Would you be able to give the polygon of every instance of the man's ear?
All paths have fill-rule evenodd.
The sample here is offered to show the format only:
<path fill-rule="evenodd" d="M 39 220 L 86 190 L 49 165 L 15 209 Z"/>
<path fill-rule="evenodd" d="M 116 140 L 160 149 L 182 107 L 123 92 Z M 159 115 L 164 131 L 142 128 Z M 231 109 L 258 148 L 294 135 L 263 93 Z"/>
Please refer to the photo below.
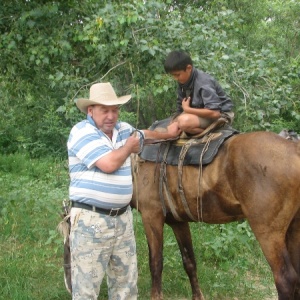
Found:
<path fill-rule="evenodd" d="M 92 112 L 93 106 L 91 105 L 87 107 L 87 114 L 90 116 L 92 116 Z"/>

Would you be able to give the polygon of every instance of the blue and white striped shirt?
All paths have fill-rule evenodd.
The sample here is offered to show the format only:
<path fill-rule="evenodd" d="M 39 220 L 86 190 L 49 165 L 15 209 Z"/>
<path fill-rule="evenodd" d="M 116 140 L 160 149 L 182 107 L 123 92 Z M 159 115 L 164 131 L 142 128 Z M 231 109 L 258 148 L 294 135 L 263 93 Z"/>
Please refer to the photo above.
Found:
<path fill-rule="evenodd" d="M 132 185 L 131 162 L 130 155 L 121 167 L 113 173 L 105 173 L 95 166 L 96 161 L 110 152 L 123 146 L 130 135 L 135 129 L 130 124 L 123 122 L 117 122 L 113 131 L 113 135 L 112 140 L 100 130 L 96 127 L 92 118 L 88 116 L 87 119 L 80 122 L 73 127 L 70 133 L 67 145 L 68 149 L 69 165 L 70 179 L 69 196 L 71 201 L 75 201 L 102 208 L 107 209 L 124 207 L 130 202 L 132 195 Z"/>

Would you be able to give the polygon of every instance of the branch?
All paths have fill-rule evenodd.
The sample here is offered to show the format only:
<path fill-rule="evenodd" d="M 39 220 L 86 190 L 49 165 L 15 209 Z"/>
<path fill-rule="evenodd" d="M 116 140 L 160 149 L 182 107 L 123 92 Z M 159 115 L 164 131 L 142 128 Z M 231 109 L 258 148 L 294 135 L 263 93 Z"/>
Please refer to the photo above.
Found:
<path fill-rule="evenodd" d="M 122 62 L 121 62 L 116 65 L 107 71 L 108 72 L 104 74 L 100 79 L 82 86 L 82 87 L 79 88 L 79 89 L 72 98 L 71 100 L 73 101 L 80 91 L 80 90 L 98 82 L 100 82 L 114 69 L 126 63 L 126 61 Z"/>
<path fill-rule="evenodd" d="M 242 91 L 244 98 L 244 103 L 246 110 L 247 108 L 247 100 L 246 102 L 247 96 L 249 99 L 249 95 L 247 91 L 241 86 L 234 81 L 232 82 Z"/>

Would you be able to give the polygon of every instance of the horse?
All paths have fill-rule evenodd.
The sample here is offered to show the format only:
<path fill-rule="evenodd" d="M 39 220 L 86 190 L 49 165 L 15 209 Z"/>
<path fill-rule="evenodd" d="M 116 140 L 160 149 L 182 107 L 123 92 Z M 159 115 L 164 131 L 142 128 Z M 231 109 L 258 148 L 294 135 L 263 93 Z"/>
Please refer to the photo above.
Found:
<path fill-rule="evenodd" d="M 227 138 L 224 143 L 220 145 L 217 155 L 205 165 L 176 165 L 168 164 L 164 161 L 160 163 L 144 160 L 141 155 L 132 155 L 133 187 L 133 195 L 130 205 L 140 212 L 146 235 L 149 249 L 149 263 L 152 283 L 151 290 L 151 300 L 163 300 L 162 286 L 163 254 L 163 228 L 165 223 L 171 227 L 175 235 L 182 257 L 184 268 L 189 278 L 192 291 L 192 300 L 205 300 L 198 282 L 195 256 L 193 250 L 189 222 L 204 222 L 210 224 L 220 224 L 247 219 L 254 234 L 259 243 L 273 274 L 275 284 L 278 294 L 278 300 L 300 300 L 300 294 L 300 169 L 300 143 L 271 132 L 261 132 L 236 134 Z M 70 229 L 69 220 L 69 206 L 63 201 L 63 220 L 57 227 L 64 237 L 64 276 L 66 289 L 71 293 L 71 286 L 69 236 Z M 175 141 L 159 141 L 159 145 L 164 144 L 169 145 Z"/>
<path fill-rule="evenodd" d="M 179 166 L 142 159 L 139 155 L 132 155 L 133 185 L 134 189 L 131 206 L 140 212 L 149 248 L 149 262 L 151 277 L 151 300 L 163 300 L 162 285 L 163 255 L 163 229 L 165 223 L 172 228 L 180 250 L 184 267 L 190 281 L 193 300 L 204 300 L 204 296 L 199 286 L 197 275 L 195 256 L 193 250 L 189 222 L 203 222 L 211 224 L 220 224 L 247 219 L 252 230 L 272 271 L 279 300 L 300 300 L 300 143 L 285 139 L 273 132 L 258 131 L 254 132 L 236 134 L 226 139 L 211 162 L 205 165 L 183 165 Z"/>

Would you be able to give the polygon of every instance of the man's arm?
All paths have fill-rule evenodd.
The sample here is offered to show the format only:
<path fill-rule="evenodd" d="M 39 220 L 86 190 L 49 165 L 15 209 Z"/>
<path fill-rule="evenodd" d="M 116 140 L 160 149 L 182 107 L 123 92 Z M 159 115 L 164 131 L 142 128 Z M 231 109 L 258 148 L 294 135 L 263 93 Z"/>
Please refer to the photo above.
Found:
<path fill-rule="evenodd" d="M 106 173 L 111 173 L 115 171 L 120 168 L 128 157 L 133 153 L 138 153 L 140 150 L 140 141 L 139 137 L 132 135 L 126 141 L 125 145 L 118 149 L 113 150 L 96 161 L 95 166 L 101 170 Z M 174 122 L 168 126 L 166 132 L 160 132 L 148 130 L 143 130 L 146 139 L 167 139 L 177 137 L 181 132 L 178 126 L 177 122 Z"/>
<path fill-rule="evenodd" d="M 99 168 L 102 171 L 106 173 L 111 173 L 119 169 L 124 163 L 129 156 L 133 153 L 138 153 L 140 149 L 140 141 L 138 137 L 130 136 L 126 141 L 125 145 L 121 147 L 118 149 L 113 150 L 96 161 L 95 166 Z"/>

